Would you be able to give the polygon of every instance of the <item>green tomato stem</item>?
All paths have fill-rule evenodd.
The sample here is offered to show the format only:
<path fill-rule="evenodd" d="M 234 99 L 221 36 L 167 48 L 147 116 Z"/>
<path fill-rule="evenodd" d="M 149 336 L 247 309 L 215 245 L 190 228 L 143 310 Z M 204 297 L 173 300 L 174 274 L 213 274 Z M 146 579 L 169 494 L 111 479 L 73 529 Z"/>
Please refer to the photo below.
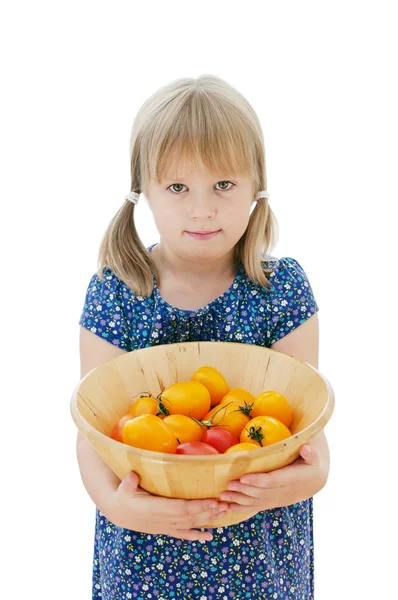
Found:
<path fill-rule="evenodd" d="M 251 426 L 249 430 L 249 437 L 254 440 L 261 444 L 259 445 L 263 447 L 262 440 L 263 440 L 265 436 L 262 432 L 261 426 L 257 428 Z"/>

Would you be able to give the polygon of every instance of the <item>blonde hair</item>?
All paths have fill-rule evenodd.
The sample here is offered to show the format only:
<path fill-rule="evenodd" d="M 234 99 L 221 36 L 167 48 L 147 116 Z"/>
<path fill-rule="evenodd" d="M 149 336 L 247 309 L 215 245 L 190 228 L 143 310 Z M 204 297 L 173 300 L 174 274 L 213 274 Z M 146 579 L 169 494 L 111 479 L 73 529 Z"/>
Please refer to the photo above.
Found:
<path fill-rule="evenodd" d="M 243 95 L 220 78 L 210 75 L 203 75 L 198 78 L 181 78 L 161 88 L 146 100 L 138 112 L 133 124 L 130 144 L 131 166 L 131 191 L 142 193 L 151 181 L 159 183 L 174 161 L 186 161 L 201 172 L 213 174 L 221 172 L 252 177 L 253 183 L 253 197 L 259 190 L 267 190 L 264 142 L 261 126 L 256 113 Z M 104 267 L 109 267 L 136 295 L 151 296 L 153 289 L 153 274 L 158 277 L 154 262 L 138 235 L 134 220 L 134 204 L 126 200 L 111 221 L 101 243 L 98 262 L 98 277 L 102 279 Z M 266 276 L 273 269 L 266 269 L 262 262 L 275 246 L 277 239 L 277 221 L 266 198 L 258 201 L 251 215 L 245 232 L 234 248 L 236 265 L 242 262 L 249 278 L 267 289 L 270 284 Z"/>

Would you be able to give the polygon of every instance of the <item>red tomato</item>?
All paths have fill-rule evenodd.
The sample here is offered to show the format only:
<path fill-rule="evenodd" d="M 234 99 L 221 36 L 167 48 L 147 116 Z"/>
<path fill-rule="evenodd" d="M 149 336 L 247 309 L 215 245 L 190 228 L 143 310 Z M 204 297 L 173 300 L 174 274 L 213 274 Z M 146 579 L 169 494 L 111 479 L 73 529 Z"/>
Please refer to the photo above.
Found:
<path fill-rule="evenodd" d="M 218 450 L 212 446 L 208 444 L 201 442 L 189 442 L 178 445 L 176 450 L 176 454 L 192 455 L 215 454 L 219 454 Z"/>
<path fill-rule="evenodd" d="M 220 453 L 224 453 L 228 448 L 234 445 L 239 443 L 238 438 L 228 431 L 220 427 L 210 427 L 202 436 L 202 442 L 203 442 L 212 446 Z"/>

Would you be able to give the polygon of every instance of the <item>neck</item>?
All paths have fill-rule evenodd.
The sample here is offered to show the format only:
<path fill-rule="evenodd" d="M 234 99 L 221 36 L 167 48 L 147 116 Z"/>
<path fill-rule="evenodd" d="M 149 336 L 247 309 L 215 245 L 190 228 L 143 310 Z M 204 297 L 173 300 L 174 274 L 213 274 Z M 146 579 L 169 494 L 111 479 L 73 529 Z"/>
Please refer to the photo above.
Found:
<path fill-rule="evenodd" d="M 192 282 L 198 281 L 202 282 L 227 279 L 236 277 L 236 267 L 234 259 L 234 247 L 228 254 L 224 255 L 219 258 L 211 260 L 201 257 L 195 259 L 182 257 L 177 255 L 160 241 L 152 250 L 151 254 L 160 275 L 161 276 L 167 275 Z"/>

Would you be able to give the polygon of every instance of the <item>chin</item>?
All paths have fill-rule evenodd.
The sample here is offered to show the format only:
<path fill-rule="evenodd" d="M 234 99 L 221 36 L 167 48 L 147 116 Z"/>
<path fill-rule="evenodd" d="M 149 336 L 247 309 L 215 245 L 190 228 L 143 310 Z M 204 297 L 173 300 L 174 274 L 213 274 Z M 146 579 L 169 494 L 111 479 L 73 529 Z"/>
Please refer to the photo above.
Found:
<path fill-rule="evenodd" d="M 214 239 L 211 243 L 205 242 L 197 242 L 194 244 L 184 244 L 182 250 L 186 257 L 190 259 L 207 260 L 216 260 L 224 257 L 234 251 L 234 246 L 227 245 L 222 243 L 214 243 Z"/>

